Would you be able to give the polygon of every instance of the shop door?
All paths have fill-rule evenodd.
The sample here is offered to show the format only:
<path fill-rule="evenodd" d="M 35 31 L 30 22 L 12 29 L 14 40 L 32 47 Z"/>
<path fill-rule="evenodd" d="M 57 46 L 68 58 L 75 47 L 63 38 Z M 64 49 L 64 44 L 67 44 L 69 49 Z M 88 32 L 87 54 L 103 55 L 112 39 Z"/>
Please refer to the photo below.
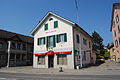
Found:
<path fill-rule="evenodd" d="M 48 55 L 48 68 L 53 68 L 54 66 L 54 55 Z"/>

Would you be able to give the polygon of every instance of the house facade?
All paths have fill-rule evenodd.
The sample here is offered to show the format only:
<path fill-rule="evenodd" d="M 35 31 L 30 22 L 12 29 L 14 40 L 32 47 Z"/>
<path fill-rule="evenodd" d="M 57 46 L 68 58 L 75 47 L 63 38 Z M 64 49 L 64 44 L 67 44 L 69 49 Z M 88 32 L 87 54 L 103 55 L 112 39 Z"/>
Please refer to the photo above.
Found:
<path fill-rule="evenodd" d="M 85 66 L 92 64 L 94 59 L 94 55 L 92 52 L 92 40 L 91 36 L 80 27 L 76 24 L 66 19 L 55 14 L 51 12 L 49 12 L 42 20 L 33 30 L 31 33 L 34 37 L 34 54 L 33 67 L 36 68 L 57 68 L 61 67 L 69 69 L 74 69 L 78 68 L 78 69 Z"/>
<path fill-rule="evenodd" d="M 110 59 L 113 61 L 116 61 L 116 55 L 114 45 L 112 42 L 108 47 L 110 55 Z"/>
<path fill-rule="evenodd" d="M 32 37 L 27 36 L 11 32 L 3 30 L 0 29 L 0 65 L 4 67 L 5 66 L 9 67 L 16 66 L 23 66 L 32 65 L 33 63 L 33 42 L 34 42 Z"/>
<path fill-rule="evenodd" d="M 116 57 L 116 61 L 119 62 L 120 60 L 120 3 L 114 3 L 113 6 L 112 15 L 111 26 L 111 30 L 113 38 L 114 45 L 115 49 Z"/>

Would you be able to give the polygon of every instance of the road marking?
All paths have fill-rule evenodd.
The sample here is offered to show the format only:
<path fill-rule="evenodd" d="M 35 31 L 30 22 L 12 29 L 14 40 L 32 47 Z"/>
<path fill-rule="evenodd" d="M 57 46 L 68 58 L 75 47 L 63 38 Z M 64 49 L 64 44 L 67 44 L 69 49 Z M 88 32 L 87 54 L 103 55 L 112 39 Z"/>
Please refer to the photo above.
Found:
<path fill-rule="evenodd" d="M 0 78 L 0 80 L 3 79 L 7 79 L 5 78 Z"/>

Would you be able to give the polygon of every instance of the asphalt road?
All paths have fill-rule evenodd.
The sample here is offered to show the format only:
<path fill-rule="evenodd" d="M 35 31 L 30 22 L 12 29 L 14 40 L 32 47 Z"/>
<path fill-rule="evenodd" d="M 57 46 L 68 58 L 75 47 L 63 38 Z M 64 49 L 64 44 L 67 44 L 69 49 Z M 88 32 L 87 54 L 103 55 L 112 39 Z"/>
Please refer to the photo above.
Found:
<path fill-rule="evenodd" d="M 120 75 L 60 75 L 46 74 L 30 74 L 16 73 L 6 73 L 0 72 L 0 80 L 120 80 Z"/>

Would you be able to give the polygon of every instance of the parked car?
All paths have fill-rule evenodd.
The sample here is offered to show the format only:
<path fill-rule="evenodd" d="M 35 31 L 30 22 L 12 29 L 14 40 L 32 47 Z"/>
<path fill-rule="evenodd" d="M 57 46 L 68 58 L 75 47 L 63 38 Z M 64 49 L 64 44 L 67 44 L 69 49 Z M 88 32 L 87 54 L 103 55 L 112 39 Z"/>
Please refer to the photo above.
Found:
<path fill-rule="evenodd" d="M 104 56 L 98 56 L 96 60 L 98 64 L 99 63 L 104 63 L 105 61 L 105 60 Z"/>

